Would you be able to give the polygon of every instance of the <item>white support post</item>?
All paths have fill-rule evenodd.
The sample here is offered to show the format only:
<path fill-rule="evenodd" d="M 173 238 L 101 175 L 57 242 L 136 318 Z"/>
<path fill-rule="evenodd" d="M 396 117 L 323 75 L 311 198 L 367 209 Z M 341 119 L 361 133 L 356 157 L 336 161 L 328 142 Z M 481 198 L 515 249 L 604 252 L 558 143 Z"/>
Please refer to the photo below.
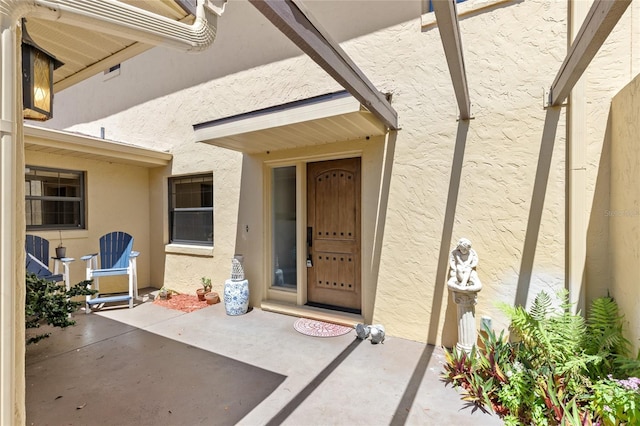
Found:
<path fill-rule="evenodd" d="M 0 314 L 0 400 L 0 424 L 23 424 L 25 410 L 24 387 L 24 296 L 25 274 L 18 272 L 19 259 L 24 249 L 24 232 L 16 232 L 24 226 L 24 219 L 18 221 L 16 212 L 18 199 L 23 198 L 23 186 L 16 183 L 16 176 L 21 166 L 24 170 L 24 162 L 22 153 L 23 145 L 18 133 L 15 116 L 17 107 L 16 102 L 17 61 L 16 54 L 16 27 L 10 16 L 0 15 L 0 120 L 2 124 L 0 132 Z M 22 251 L 17 247 L 22 244 Z"/>

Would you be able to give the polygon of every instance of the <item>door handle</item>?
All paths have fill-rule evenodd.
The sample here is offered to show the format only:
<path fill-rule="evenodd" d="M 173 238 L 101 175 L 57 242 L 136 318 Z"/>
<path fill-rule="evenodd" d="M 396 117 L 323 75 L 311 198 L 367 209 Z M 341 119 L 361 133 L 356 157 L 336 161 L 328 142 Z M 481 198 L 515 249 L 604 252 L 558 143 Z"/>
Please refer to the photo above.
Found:
<path fill-rule="evenodd" d="M 313 267 L 311 253 L 310 253 L 312 245 L 313 231 L 312 227 L 307 227 L 307 257 L 306 264 L 307 268 L 309 268 Z"/>

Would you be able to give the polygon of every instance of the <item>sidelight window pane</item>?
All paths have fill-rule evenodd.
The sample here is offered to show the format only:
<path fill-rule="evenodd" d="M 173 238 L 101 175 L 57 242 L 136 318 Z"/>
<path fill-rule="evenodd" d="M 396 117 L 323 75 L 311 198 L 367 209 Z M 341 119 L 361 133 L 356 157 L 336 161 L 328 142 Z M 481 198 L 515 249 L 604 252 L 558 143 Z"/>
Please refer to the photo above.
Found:
<path fill-rule="evenodd" d="M 273 269 L 274 273 L 272 286 L 282 288 L 296 288 L 297 282 L 296 209 L 296 166 L 291 166 L 272 169 L 272 203 L 273 255 Z"/>

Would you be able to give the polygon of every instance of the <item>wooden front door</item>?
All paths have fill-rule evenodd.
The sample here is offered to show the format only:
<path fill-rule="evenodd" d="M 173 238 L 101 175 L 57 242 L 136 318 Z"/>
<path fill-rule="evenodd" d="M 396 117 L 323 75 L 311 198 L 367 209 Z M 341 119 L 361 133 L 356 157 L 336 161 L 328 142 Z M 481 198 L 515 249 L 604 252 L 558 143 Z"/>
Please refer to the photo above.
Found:
<path fill-rule="evenodd" d="M 360 313 L 361 309 L 361 288 L 360 231 L 361 180 L 360 175 L 361 163 L 360 158 L 352 158 L 338 160 L 309 163 L 307 167 L 307 248 L 308 252 L 307 263 L 307 299 L 309 304 Z"/>

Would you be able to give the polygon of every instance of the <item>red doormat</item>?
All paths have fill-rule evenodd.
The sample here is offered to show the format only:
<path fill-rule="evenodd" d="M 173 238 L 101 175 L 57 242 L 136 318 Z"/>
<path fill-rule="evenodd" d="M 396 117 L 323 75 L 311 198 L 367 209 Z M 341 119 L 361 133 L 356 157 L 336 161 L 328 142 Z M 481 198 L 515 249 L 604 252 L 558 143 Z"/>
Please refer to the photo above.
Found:
<path fill-rule="evenodd" d="M 179 310 L 186 313 L 192 312 L 206 307 L 208 306 L 206 301 L 199 301 L 198 297 L 196 296 L 185 294 L 173 294 L 170 299 L 163 299 L 157 298 L 152 302 L 155 304 L 172 309 Z"/>
<path fill-rule="evenodd" d="M 304 318 L 300 318 L 293 324 L 296 331 L 309 336 L 320 337 L 334 337 L 343 335 L 349 333 L 353 328 L 325 322 Z"/>

